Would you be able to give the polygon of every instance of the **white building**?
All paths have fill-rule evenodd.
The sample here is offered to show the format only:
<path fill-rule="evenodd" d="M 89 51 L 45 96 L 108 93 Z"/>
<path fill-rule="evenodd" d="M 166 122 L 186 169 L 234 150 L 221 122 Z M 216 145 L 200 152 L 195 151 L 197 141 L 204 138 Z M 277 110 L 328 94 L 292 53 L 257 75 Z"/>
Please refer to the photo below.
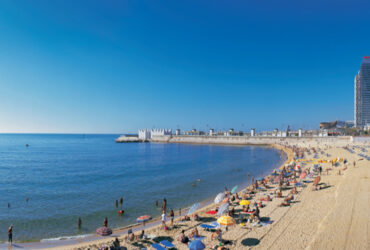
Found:
<path fill-rule="evenodd" d="M 138 136 L 140 140 L 149 140 L 153 138 L 155 136 L 165 136 L 172 135 L 172 129 L 140 129 L 138 132 Z"/>
<path fill-rule="evenodd" d="M 255 135 L 255 129 L 253 127 L 251 130 L 251 136 L 254 137 Z"/>
<path fill-rule="evenodd" d="M 147 129 L 139 129 L 138 132 L 138 138 L 141 140 L 145 141 L 151 139 L 151 131 Z"/>

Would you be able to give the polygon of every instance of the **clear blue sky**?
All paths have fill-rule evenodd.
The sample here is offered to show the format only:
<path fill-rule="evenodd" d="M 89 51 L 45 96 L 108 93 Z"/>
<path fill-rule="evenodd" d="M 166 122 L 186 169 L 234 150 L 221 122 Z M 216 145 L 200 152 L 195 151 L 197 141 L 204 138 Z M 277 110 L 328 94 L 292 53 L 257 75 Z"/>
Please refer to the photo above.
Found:
<path fill-rule="evenodd" d="M 364 55 L 370 55 L 370 1 L 312 1 L 266 1 L 199 1 L 55 1 L 4 1 L 0 2 L 0 132 L 124 133 L 135 132 L 137 128 L 157 128 L 206 129 L 207 125 L 216 129 L 226 129 L 231 128 L 248 130 L 252 127 L 261 129 L 285 128 L 288 123 L 294 128 L 317 128 L 319 121 L 340 120 L 353 120 L 353 80 Z"/>

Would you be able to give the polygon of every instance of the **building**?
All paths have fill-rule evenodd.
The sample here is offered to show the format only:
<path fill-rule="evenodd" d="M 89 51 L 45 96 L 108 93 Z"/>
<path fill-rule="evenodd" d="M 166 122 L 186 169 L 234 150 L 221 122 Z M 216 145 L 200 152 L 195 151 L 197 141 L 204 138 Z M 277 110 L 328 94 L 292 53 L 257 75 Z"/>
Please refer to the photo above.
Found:
<path fill-rule="evenodd" d="M 355 78 L 355 108 L 354 112 L 355 126 L 360 128 L 364 128 L 370 124 L 370 56 L 364 56 L 363 59 L 360 70 Z"/>
<path fill-rule="evenodd" d="M 152 139 L 152 137 L 157 136 L 167 136 L 172 135 L 172 130 L 170 129 L 140 129 L 138 132 L 138 136 L 140 140 L 146 141 Z"/>

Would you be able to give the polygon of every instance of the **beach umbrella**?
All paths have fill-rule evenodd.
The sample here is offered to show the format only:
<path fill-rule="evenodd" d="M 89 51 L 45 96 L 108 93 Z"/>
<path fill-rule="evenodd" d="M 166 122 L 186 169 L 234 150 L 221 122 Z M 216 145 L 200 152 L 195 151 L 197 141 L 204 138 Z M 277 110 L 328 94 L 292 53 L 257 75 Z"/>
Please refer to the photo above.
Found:
<path fill-rule="evenodd" d="M 264 181 L 264 177 L 260 177 L 262 178 L 258 178 L 257 181 Z"/>
<path fill-rule="evenodd" d="M 97 234 L 103 236 L 107 236 L 112 234 L 112 230 L 109 228 L 104 226 L 99 228 L 96 230 L 96 232 Z"/>
<path fill-rule="evenodd" d="M 230 226 L 235 224 L 235 220 L 230 216 L 221 216 L 217 221 L 220 225 L 225 226 Z"/>
<path fill-rule="evenodd" d="M 225 198 L 225 194 L 223 193 L 219 193 L 216 197 L 214 201 L 215 204 L 218 204 L 222 202 Z"/>
<path fill-rule="evenodd" d="M 197 210 L 200 205 L 200 203 L 195 203 L 195 205 L 194 203 L 190 209 L 189 209 L 187 214 L 188 216 L 192 214 Z"/>
<path fill-rule="evenodd" d="M 137 218 L 137 220 L 138 223 L 143 223 L 143 225 L 144 227 L 146 222 L 151 220 L 153 218 L 149 215 L 144 215 Z"/>
<path fill-rule="evenodd" d="M 270 175 L 274 176 L 278 176 L 280 174 L 276 172 L 274 172 Z"/>
<path fill-rule="evenodd" d="M 298 165 L 296 165 L 294 168 L 295 171 L 298 171 L 302 168 Z"/>
<path fill-rule="evenodd" d="M 231 193 L 235 193 L 238 187 L 239 186 L 235 186 L 231 191 Z"/>
<path fill-rule="evenodd" d="M 188 247 L 189 247 L 190 250 L 201 250 L 205 249 L 205 245 L 201 242 L 203 241 L 197 240 L 193 240 L 195 241 L 191 241 Z"/>
<path fill-rule="evenodd" d="M 245 206 L 245 205 L 249 205 L 250 203 L 250 201 L 248 200 L 242 200 L 241 202 L 240 200 L 240 205 Z"/>
<path fill-rule="evenodd" d="M 226 203 L 222 205 L 221 205 L 218 211 L 217 215 L 220 216 L 228 210 L 229 206 L 229 205 L 230 204 Z"/>

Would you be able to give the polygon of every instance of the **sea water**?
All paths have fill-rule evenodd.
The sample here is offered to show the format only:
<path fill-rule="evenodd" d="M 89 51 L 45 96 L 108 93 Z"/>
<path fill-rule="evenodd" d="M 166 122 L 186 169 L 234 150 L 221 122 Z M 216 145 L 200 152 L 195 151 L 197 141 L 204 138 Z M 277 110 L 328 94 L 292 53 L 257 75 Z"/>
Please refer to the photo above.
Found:
<path fill-rule="evenodd" d="M 194 202 L 198 202 L 214 196 L 226 187 L 230 189 L 235 185 L 248 183 L 249 179 L 248 175 L 258 177 L 281 165 L 284 160 L 279 151 L 269 147 L 180 144 L 150 143 L 115 143 L 114 139 L 119 135 L 16 134 L 0 134 L 0 241 L 6 241 L 9 224 L 14 226 L 14 241 L 37 241 L 42 239 L 59 238 L 63 236 L 75 236 L 93 233 L 98 227 L 102 226 L 105 217 L 108 217 L 109 227 L 116 228 L 135 223 L 137 217 L 148 214 L 154 217 L 160 215 L 162 198 L 166 198 L 168 203 L 167 208 L 175 210 L 191 206 Z M 116 207 L 115 202 L 123 196 L 123 206 Z M 78 230 L 77 221 L 80 216 L 82 223 L 82 228 Z M 116 212 L 120 209 L 125 209 L 123 217 Z M 154 206 L 157 199 L 160 207 Z"/>

